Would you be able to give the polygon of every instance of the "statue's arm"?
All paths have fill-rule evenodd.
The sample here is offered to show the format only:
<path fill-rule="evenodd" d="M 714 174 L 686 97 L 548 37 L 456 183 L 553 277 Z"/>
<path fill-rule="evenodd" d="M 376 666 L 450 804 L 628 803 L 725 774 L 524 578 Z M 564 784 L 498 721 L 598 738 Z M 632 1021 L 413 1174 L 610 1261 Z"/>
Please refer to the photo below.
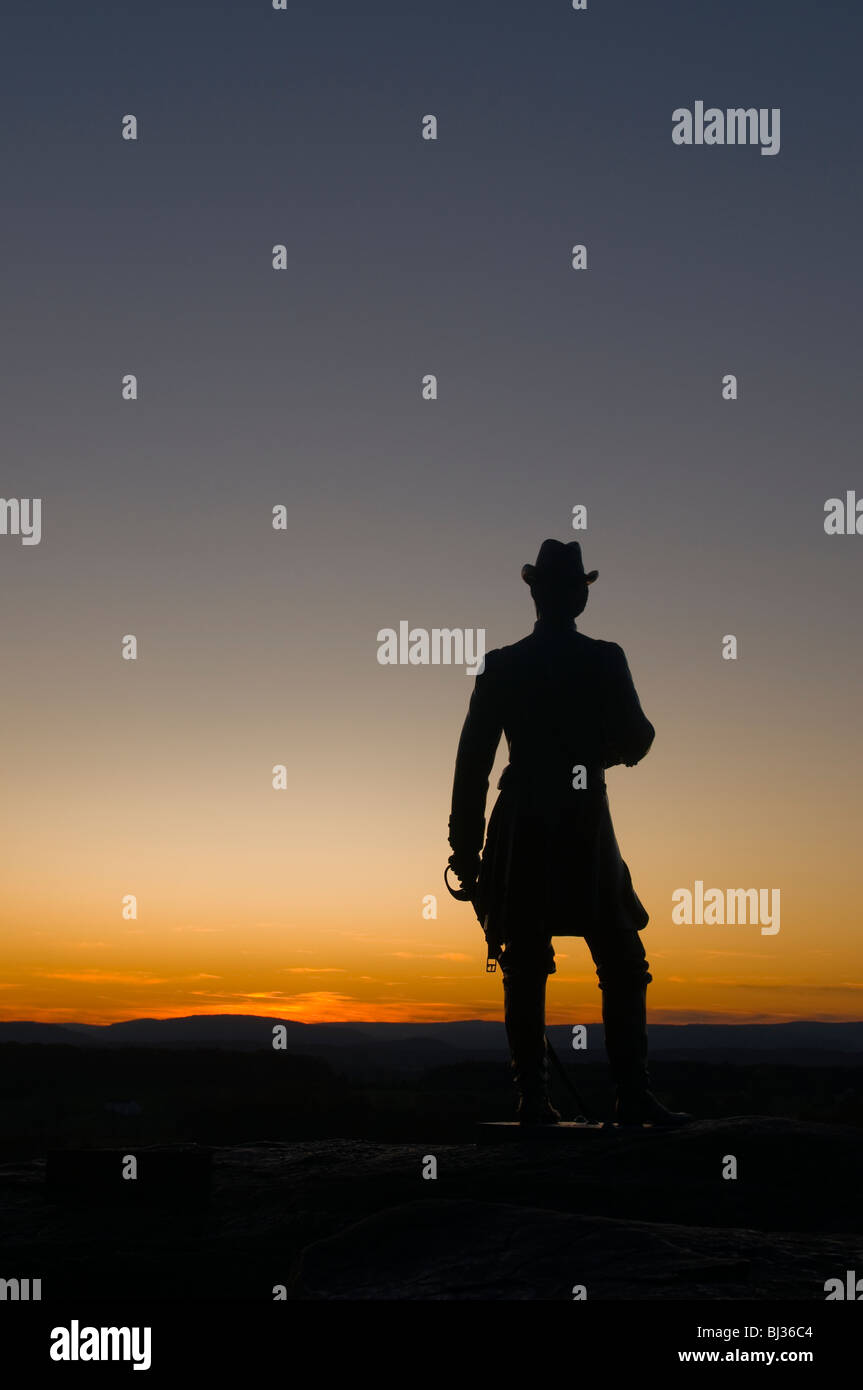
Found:
<path fill-rule="evenodd" d="M 484 838 L 486 802 L 490 775 L 503 729 L 495 664 L 487 657 L 484 671 L 477 677 L 458 745 L 453 785 L 449 833 L 449 842 L 454 854 L 451 861 L 454 871 L 463 882 L 470 882 L 475 878 Z"/>
<path fill-rule="evenodd" d="M 639 762 L 649 750 L 655 738 L 655 729 L 643 712 L 625 654 L 620 646 L 611 643 L 609 655 L 609 679 L 607 683 L 603 712 L 604 738 L 606 748 L 605 767 L 622 764 L 632 766 Z"/>

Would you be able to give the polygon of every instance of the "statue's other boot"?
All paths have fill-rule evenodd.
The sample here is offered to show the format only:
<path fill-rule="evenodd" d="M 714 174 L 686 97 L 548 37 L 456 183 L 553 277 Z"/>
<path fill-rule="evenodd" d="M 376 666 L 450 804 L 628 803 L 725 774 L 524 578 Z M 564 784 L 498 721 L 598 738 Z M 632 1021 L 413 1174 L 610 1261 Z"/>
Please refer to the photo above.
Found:
<path fill-rule="evenodd" d="M 505 1026 L 511 1054 L 513 1075 L 519 1098 L 517 1116 L 519 1123 L 526 1126 L 559 1124 L 560 1116 L 550 1103 L 548 1095 L 548 1062 L 545 1032 L 545 1002 L 547 974 L 504 973 Z"/>
<path fill-rule="evenodd" d="M 649 1075 L 647 1066 L 648 1042 L 646 1016 L 646 984 L 640 980 L 606 983 L 603 987 L 603 1019 L 607 1054 L 617 1088 L 614 1122 L 623 1126 L 678 1126 L 690 1123 L 693 1117 L 685 1112 L 674 1112 L 665 1107 L 649 1089 Z"/>

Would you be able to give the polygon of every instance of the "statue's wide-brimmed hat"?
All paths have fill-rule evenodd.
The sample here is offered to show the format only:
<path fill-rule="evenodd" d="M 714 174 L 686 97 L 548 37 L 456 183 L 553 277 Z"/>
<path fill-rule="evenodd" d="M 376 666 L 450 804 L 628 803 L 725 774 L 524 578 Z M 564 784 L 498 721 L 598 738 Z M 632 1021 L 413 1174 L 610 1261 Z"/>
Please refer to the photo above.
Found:
<path fill-rule="evenodd" d="M 542 543 L 535 564 L 525 564 L 521 571 L 522 578 L 529 586 L 540 585 L 544 587 L 565 587 L 580 582 L 590 585 L 598 578 L 598 569 L 585 573 L 580 545 L 576 540 L 565 544 L 554 539 L 547 539 Z"/>

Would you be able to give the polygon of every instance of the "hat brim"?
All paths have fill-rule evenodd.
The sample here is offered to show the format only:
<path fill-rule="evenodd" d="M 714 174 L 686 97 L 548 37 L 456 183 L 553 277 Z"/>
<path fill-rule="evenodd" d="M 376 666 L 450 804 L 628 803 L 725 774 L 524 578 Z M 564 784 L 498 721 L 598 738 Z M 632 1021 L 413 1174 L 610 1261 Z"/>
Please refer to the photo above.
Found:
<path fill-rule="evenodd" d="M 537 576 L 536 567 L 531 564 L 526 564 L 522 567 L 521 576 L 525 583 L 532 586 Z M 581 576 L 588 585 L 593 584 L 598 577 L 598 570 L 593 570 Z"/>

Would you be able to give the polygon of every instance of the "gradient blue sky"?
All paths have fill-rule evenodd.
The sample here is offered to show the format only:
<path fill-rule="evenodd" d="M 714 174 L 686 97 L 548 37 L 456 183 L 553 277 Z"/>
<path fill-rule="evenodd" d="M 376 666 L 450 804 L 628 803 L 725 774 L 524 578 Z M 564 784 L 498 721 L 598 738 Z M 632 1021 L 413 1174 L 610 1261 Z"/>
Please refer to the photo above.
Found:
<path fill-rule="evenodd" d="M 845 3 L 592 3 L 584 14 L 562 3 L 292 4 L 285 14 L 261 3 L 12 5 L 4 27 L 3 495 L 43 497 L 42 545 L 1 537 L 6 736 L 4 1017 L 103 1017 L 232 1009 L 343 1017 L 475 1017 L 498 1009 L 466 914 L 443 900 L 436 923 L 419 918 L 421 895 L 441 890 L 452 761 L 471 683 L 459 670 L 380 668 L 375 633 L 394 625 L 485 627 L 491 647 L 519 638 L 533 619 L 519 571 L 546 535 L 566 538 L 573 503 L 589 506 L 584 558 L 601 572 L 582 628 L 624 645 L 658 742 L 641 769 L 609 778 L 619 839 L 650 913 L 657 1007 L 672 1017 L 858 1017 L 861 980 L 857 898 L 861 538 L 824 536 L 824 500 L 859 487 L 859 7 Z M 696 880 L 783 888 L 783 932 L 771 940 L 682 935 L 670 922 L 670 893 Z M 782 108 L 782 152 L 674 146 L 671 111 L 695 103 Z M 561 1016 L 598 1007 L 579 944 L 556 986 Z M 135 928 L 119 920 L 119 896 L 137 890 L 143 906 Z M 120 636 L 139 636 L 138 664 L 119 661 Z M 269 768 L 289 765 L 289 792 L 272 793 Z M 140 401 L 120 400 L 123 373 L 139 375 Z M 589 271 L 570 270 L 572 243 L 588 245 Z M 740 400 L 721 401 L 724 373 L 738 374 Z M 726 632 L 741 642 L 737 664 L 718 656 Z M 439 401 L 419 398 L 425 372 L 439 376 Z M 141 124 L 135 145 L 119 139 L 125 112 Z M 438 116 L 438 142 L 420 140 L 420 119 Z M 275 242 L 288 245 L 288 271 L 270 269 Z M 269 527 L 274 504 L 288 506 L 288 532 Z"/>

